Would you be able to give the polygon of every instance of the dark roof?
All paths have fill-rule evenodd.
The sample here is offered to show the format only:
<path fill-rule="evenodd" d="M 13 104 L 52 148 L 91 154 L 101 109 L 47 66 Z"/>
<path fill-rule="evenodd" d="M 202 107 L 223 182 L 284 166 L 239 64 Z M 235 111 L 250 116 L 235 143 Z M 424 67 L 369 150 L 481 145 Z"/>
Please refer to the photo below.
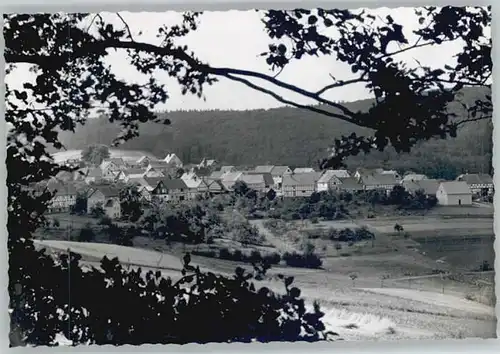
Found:
<path fill-rule="evenodd" d="M 231 172 L 235 170 L 235 166 L 222 166 L 220 169 L 221 172 Z"/>
<path fill-rule="evenodd" d="M 146 182 L 150 187 L 155 188 L 158 186 L 159 182 L 165 179 L 164 177 L 143 177 L 144 181 L 146 181 Z"/>
<path fill-rule="evenodd" d="M 306 173 L 290 174 L 285 174 L 283 177 L 283 185 L 293 186 L 294 185 L 315 185 L 319 179 L 320 177 L 320 173 L 316 172 L 310 172 Z"/>
<path fill-rule="evenodd" d="M 254 170 L 254 172 L 259 173 L 271 173 L 275 167 L 276 166 L 268 165 L 263 165 L 261 166 L 256 166 Z"/>
<path fill-rule="evenodd" d="M 253 171 L 248 171 L 250 172 L 245 172 L 246 175 L 262 175 L 266 186 L 271 186 L 274 184 L 274 180 L 271 174 L 272 173 L 261 173 Z"/>
<path fill-rule="evenodd" d="M 439 187 L 440 182 L 438 180 L 432 179 L 425 179 L 417 182 L 418 186 L 419 184 L 420 189 L 424 191 L 424 194 L 431 195 L 435 195 Z"/>
<path fill-rule="evenodd" d="M 119 189 L 113 186 L 109 185 L 100 185 L 96 186 L 93 186 L 92 188 L 94 192 L 91 193 L 90 196 L 97 190 L 101 192 L 104 196 L 108 198 L 111 197 L 118 197 L 119 195 Z"/>
<path fill-rule="evenodd" d="M 163 178 L 162 181 L 163 185 L 168 189 L 188 189 L 188 187 L 185 182 L 181 179 L 179 178 L 173 179 Z"/>
<path fill-rule="evenodd" d="M 288 166 L 274 166 L 272 170 L 271 171 L 272 176 L 281 176 L 286 173 L 289 168 Z"/>
<path fill-rule="evenodd" d="M 359 183 L 357 179 L 353 177 L 348 177 L 346 178 L 340 178 L 338 179 L 342 182 L 340 186 L 341 189 L 360 190 L 364 189 L 363 188 L 363 186 Z"/>
<path fill-rule="evenodd" d="M 491 176 L 486 174 L 464 174 L 459 176 L 458 176 L 456 180 L 459 181 L 463 181 L 470 185 L 475 184 L 493 184 L 493 180 Z"/>
<path fill-rule="evenodd" d="M 182 179 L 174 179 L 162 177 L 154 177 L 152 178 L 148 177 L 144 177 L 144 180 L 153 188 L 157 188 L 159 183 L 162 182 L 163 186 L 167 189 L 188 189 L 188 187 Z"/>
<path fill-rule="evenodd" d="M 56 191 L 56 196 L 75 195 L 77 194 L 78 190 L 77 186 L 73 183 L 56 183 L 54 184 L 50 184 L 46 187 L 52 192 Z"/>

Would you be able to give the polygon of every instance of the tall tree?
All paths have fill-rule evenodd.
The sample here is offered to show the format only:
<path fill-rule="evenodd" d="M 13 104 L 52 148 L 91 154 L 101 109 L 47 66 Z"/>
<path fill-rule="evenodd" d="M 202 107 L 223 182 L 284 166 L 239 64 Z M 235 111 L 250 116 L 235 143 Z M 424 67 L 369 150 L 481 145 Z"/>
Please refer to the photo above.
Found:
<path fill-rule="evenodd" d="M 88 146 L 82 150 L 81 155 L 82 160 L 90 164 L 91 165 L 96 166 L 101 165 L 102 161 L 110 157 L 109 147 L 105 145 L 101 144 L 93 144 Z"/>

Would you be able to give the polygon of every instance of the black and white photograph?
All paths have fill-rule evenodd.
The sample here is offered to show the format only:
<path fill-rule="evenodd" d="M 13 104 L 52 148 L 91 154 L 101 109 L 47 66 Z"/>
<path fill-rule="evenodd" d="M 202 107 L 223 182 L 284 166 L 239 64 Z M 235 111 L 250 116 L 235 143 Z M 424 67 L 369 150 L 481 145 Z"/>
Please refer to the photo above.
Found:
<path fill-rule="evenodd" d="M 432 340 L 482 338 L 496 338 L 494 222 L 492 65 L 491 8 L 477 6 L 332 8 L 306 8 L 194 11 L 65 13 L 4 13 L 5 104 L 8 231 L 9 342 L 11 347 L 114 345 Z"/>

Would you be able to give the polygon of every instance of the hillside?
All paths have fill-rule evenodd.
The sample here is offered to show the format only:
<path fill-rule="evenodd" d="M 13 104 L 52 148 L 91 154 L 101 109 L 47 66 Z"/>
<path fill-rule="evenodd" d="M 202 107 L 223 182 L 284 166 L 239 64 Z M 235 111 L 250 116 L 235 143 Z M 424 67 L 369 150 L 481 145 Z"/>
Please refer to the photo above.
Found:
<path fill-rule="evenodd" d="M 175 152 L 184 162 L 198 162 L 204 157 L 213 157 L 228 164 L 263 164 L 314 165 L 318 159 L 325 156 L 326 149 L 336 137 L 353 132 L 362 134 L 370 131 L 342 121 L 295 108 L 284 107 L 275 109 L 243 111 L 181 111 L 160 113 L 172 121 L 170 127 L 148 122 L 142 125 L 139 137 L 120 146 L 124 149 L 141 150 L 162 157 L 168 152 Z M 391 168 L 404 169 L 413 169 L 431 174 L 455 174 L 464 171 L 488 171 L 492 148 L 491 140 L 492 132 L 491 124 L 485 121 L 465 125 L 457 138 L 449 140 L 434 140 L 420 144 L 412 153 L 399 155 L 390 150 L 351 158 L 348 164 L 383 165 Z M 119 127 L 103 118 L 89 120 L 85 126 L 79 127 L 75 134 L 66 133 L 62 134 L 63 141 L 68 149 L 80 149 L 92 143 L 110 144 L 119 131 Z M 484 91 L 473 89 L 464 89 L 463 101 L 471 102 L 484 95 Z M 352 110 L 366 110 L 372 101 L 362 100 L 345 104 Z M 457 110 L 456 105 L 450 109 Z"/>

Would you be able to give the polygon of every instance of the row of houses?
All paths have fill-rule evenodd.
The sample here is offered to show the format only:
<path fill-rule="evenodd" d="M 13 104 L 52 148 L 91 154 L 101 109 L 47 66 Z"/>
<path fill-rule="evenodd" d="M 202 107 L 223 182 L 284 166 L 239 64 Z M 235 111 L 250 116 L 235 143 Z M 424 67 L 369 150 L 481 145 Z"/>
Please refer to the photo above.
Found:
<path fill-rule="evenodd" d="M 198 165 L 184 166 L 181 160 L 174 154 L 169 154 L 162 160 L 144 156 L 134 161 L 126 161 L 120 158 L 105 159 L 100 166 L 93 168 L 83 168 L 74 173 L 63 173 L 57 177 L 64 182 L 64 187 L 59 189 L 50 209 L 54 211 L 66 210 L 75 203 L 77 190 L 70 185 L 75 182 L 82 182 L 88 186 L 87 191 L 89 209 L 97 203 L 101 203 L 109 216 L 114 217 L 121 214 L 116 191 L 109 187 L 109 182 L 131 184 L 136 185 L 144 201 L 159 200 L 169 202 L 180 202 L 193 199 L 200 195 L 213 195 L 231 191 L 238 181 L 243 182 L 250 188 L 262 193 L 266 193 L 271 190 L 283 198 L 300 197 L 307 197 L 316 192 L 332 190 L 354 192 L 378 190 L 388 193 L 397 185 L 401 185 L 412 194 L 421 191 L 428 195 L 435 195 L 441 205 L 470 205 L 474 195 L 487 195 L 493 193 L 493 182 L 491 176 L 483 174 L 462 174 L 454 181 L 429 179 L 426 175 L 409 172 L 402 175 L 392 170 L 360 168 L 352 172 L 339 169 L 319 172 L 310 167 L 292 168 L 285 166 L 266 165 L 244 168 L 232 166 L 220 166 L 215 159 L 203 159 Z M 105 184 L 101 189 L 100 184 Z"/>

